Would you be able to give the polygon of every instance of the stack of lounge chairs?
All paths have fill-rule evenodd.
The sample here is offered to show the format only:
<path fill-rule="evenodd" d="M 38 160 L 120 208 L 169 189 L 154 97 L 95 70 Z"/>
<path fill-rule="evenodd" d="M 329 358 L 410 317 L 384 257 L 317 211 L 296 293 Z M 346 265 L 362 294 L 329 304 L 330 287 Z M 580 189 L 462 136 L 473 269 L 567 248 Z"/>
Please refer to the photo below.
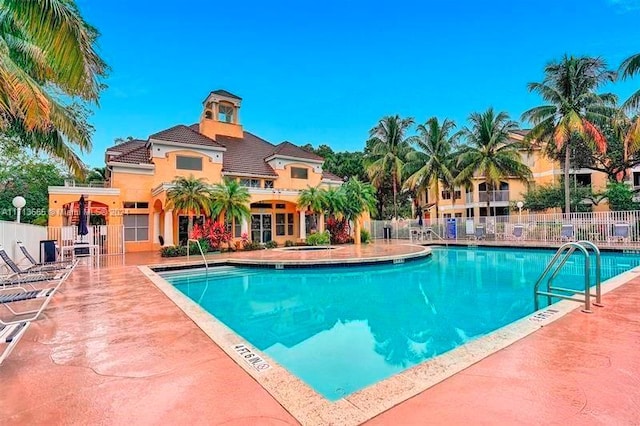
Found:
<path fill-rule="evenodd" d="M 77 261 L 71 262 L 58 262 L 39 264 L 19 241 L 18 245 L 30 265 L 22 269 L 7 253 L 0 244 L 0 257 L 10 272 L 0 278 L 0 340 L 0 365 L 6 359 L 22 337 L 32 322 L 38 320 L 52 298 L 77 265 Z"/>

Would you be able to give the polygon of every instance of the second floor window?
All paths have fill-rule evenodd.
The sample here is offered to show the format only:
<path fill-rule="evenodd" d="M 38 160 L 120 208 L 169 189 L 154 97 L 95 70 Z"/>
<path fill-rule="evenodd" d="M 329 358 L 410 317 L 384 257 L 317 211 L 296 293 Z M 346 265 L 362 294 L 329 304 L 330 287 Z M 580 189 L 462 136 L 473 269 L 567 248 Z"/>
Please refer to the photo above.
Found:
<path fill-rule="evenodd" d="M 292 167 L 291 170 L 291 178 L 298 179 L 308 179 L 308 169 L 304 168 Z"/>
<path fill-rule="evenodd" d="M 202 164 L 202 158 L 200 157 L 176 156 L 176 169 L 185 170 L 189 170 L 202 171 L 203 167 Z"/>
<path fill-rule="evenodd" d="M 233 122 L 233 107 L 228 105 L 220 104 L 218 108 L 218 121 L 222 122 L 231 123 Z"/>
<path fill-rule="evenodd" d="M 261 180 L 257 179 L 242 178 L 241 180 L 240 178 L 240 185 L 243 186 L 253 188 L 260 188 L 260 181 Z"/>

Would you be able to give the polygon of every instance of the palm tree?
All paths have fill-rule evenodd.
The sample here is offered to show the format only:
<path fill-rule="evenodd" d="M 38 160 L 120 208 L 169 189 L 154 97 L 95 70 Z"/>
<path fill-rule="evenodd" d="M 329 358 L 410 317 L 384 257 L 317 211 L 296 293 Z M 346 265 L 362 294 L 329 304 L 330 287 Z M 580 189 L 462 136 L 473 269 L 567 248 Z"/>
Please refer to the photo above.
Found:
<path fill-rule="evenodd" d="M 221 183 L 215 184 L 210 194 L 210 203 L 212 216 L 218 216 L 220 220 L 223 224 L 225 220 L 229 222 L 233 221 L 240 222 L 247 219 L 251 216 L 249 205 L 251 197 L 247 188 L 241 185 L 234 179 L 226 179 Z"/>
<path fill-rule="evenodd" d="M 570 184 L 569 177 L 572 139 L 580 138 L 588 142 L 601 152 L 606 151 L 606 138 L 594 123 L 606 119 L 607 113 L 602 109 L 616 98 L 612 95 L 596 95 L 595 90 L 607 81 L 613 81 L 616 75 L 606 69 L 606 63 L 598 58 L 565 56 L 562 61 L 552 63 L 545 68 L 545 77 L 542 83 L 529 83 L 528 90 L 537 93 L 550 104 L 533 108 L 523 113 L 522 119 L 531 122 L 534 126 L 530 133 L 525 137 L 525 141 L 530 142 L 534 140 L 553 144 L 559 153 L 564 148 L 565 213 L 570 213 Z"/>
<path fill-rule="evenodd" d="M 193 227 L 193 214 L 198 215 L 202 213 L 206 215 L 210 215 L 210 187 L 205 183 L 203 178 L 196 178 L 192 175 L 188 177 L 176 177 L 172 182 L 172 186 L 167 192 L 167 209 L 173 209 L 188 214 L 188 235 L 191 236 Z"/>
<path fill-rule="evenodd" d="M 26 147 L 45 152 L 64 161 L 77 176 L 84 176 L 84 164 L 74 152 L 73 146 L 85 151 L 91 147 L 90 137 L 92 129 L 86 122 L 86 111 L 80 102 L 96 102 L 102 87 L 99 78 L 105 76 L 107 67 L 93 48 L 98 35 L 98 31 L 83 20 L 73 0 L 26 1 L 20 0 L 0 0 L 0 43 L 3 47 L 0 53 L 0 130 L 17 139 Z M 62 99 L 67 99 L 71 102 L 65 105 Z"/>
<path fill-rule="evenodd" d="M 324 195 L 326 212 L 331 217 L 338 219 L 342 218 L 346 203 L 345 193 L 342 187 L 337 188 L 331 187 L 326 190 Z"/>
<path fill-rule="evenodd" d="M 523 146 L 510 138 L 510 133 L 517 129 L 517 124 L 509 118 L 507 113 L 501 112 L 496 115 L 493 108 L 489 108 L 485 113 L 474 113 L 469 117 L 470 125 L 463 130 L 463 134 L 466 138 L 466 143 L 461 149 L 459 158 L 460 170 L 458 180 L 463 181 L 473 178 L 474 175 L 479 174 L 483 176 L 487 185 L 487 191 L 492 195 L 494 190 L 499 186 L 502 179 L 512 177 L 527 182 L 532 176 L 530 169 L 522 162 L 519 150 Z M 487 196 L 487 217 L 489 213 L 491 196 Z"/>
<path fill-rule="evenodd" d="M 636 74 L 640 73 L 640 53 L 631 56 L 624 61 L 621 65 L 619 69 L 619 74 L 622 79 L 625 79 L 633 76 Z M 636 109 L 640 108 L 640 89 L 630 96 L 630 98 L 623 104 L 623 108 L 628 109 Z"/>
<path fill-rule="evenodd" d="M 85 182 L 89 183 L 94 182 L 105 182 L 107 179 L 107 167 L 95 167 L 88 171 L 86 177 Z"/>
<path fill-rule="evenodd" d="M 392 183 L 394 210 L 394 218 L 398 218 L 397 194 L 400 183 L 401 185 L 405 158 L 410 149 L 409 139 L 405 136 L 407 131 L 414 123 L 413 118 L 403 118 L 396 115 L 382 118 L 379 122 L 377 126 L 371 129 L 369 143 L 372 146 L 367 159 L 367 172 L 374 186 L 379 189 L 387 175 L 391 175 Z"/>
<path fill-rule="evenodd" d="M 308 186 L 307 188 L 301 191 L 298 200 L 298 207 L 305 210 L 308 209 L 314 214 L 319 214 L 324 212 L 326 208 L 326 192 L 324 189 L 317 187 L 312 187 Z M 314 223 L 312 227 L 316 227 Z"/>
<path fill-rule="evenodd" d="M 343 213 L 346 219 L 354 222 L 354 240 L 356 244 L 360 244 L 360 230 L 361 226 L 360 221 L 363 214 L 372 212 L 376 207 L 376 203 L 375 188 L 370 184 L 359 181 L 356 177 L 351 177 L 342 187 L 345 199 L 345 204 Z"/>
<path fill-rule="evenodd" d="M 419 192 L 434 187 L 436 195 L 435 202 L 436 220 L 439 215 L 440 182 L 444 183 L 447 188 L 452 188 L 454 177 L 451 172 L 451 168 L 453 148 L 457 142 L 458 134 L 450 135 L 455 126 L 455 122 L 445 119 L 441 125 L 436 117 L 432 117 L 425 123 L 417 126 L 418 136 L 412 140 L 419 148 L 408 153 L 405 167 L 411 174 L 405 182 L 404 187 Z"/>

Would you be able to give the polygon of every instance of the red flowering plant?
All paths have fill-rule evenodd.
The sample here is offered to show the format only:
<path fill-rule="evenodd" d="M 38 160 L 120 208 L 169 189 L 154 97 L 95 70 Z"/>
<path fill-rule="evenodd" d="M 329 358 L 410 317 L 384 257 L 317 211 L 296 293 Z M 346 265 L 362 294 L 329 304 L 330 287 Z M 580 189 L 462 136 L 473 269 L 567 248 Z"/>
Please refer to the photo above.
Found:
<path fill-rule="evenodd" d="M 344 244 L 350 242 L 350 229 L 348 221 L 344 218 L 338 220 L 333 217 L 329 217 L 326 222 L 326 227 L 330 234 L 331 238 L 331 244 Z"/>
<path fill-rule="evenodd" d="M 227 230 L 225 226 L 219 222 L 214 221 L 208 218 L 203 225 L 194 225 L 192 232 L 192 238 L 197 239 L 205 239 L 210 247 L 214 249 L 220 249 L 221 244 L 228 243 L 232 240 L 232 236 L 231 232 Z"/>

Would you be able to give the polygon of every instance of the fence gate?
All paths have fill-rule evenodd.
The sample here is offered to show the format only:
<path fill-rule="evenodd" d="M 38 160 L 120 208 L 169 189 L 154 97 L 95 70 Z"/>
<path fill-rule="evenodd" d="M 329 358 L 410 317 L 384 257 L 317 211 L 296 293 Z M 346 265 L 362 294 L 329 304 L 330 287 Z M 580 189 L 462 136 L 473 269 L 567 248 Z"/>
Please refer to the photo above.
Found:
<path fill-rule="evenodd" d="M 74 246 L 80 243 L 88 243 L 95 254 L 100 255 L 115 255 L 124 254 L 124 225 L 93 225 L 88 227 L 88 234 L 84 236 L 78 235 L 77 226 L 48 227 L 48 238 L 52 240 L 56 240 L 64 258 L 72 254 Z"/>

